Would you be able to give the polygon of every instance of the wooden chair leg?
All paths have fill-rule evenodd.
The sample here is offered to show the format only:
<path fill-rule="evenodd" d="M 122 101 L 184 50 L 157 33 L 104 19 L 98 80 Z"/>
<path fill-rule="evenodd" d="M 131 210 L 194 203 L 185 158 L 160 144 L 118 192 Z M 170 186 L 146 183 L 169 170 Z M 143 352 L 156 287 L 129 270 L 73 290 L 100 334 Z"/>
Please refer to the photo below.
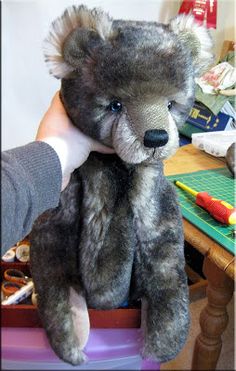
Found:
<path fill-rule="evenodd" d="M 208 301 L 207 305 L 202 311 L 200 317 L 201 332 L 196 339 L 195 344 L 192 365 L 192 370 L 215 370 L 222 346 L 222 341 L 221 336 L 227 326 L 228 322 L 227 305 L 232 297 L 234 284 L 232 280 L 228 276 L 206 257 L 204 258 L 203 271 L 208 281 L 207 293 Z"/>

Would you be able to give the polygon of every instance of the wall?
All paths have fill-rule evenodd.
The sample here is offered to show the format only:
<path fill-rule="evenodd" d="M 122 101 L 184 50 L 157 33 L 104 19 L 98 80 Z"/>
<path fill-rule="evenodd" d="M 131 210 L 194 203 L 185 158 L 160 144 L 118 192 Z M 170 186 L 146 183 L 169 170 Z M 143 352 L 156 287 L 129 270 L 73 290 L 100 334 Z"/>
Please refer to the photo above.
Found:
<path fill-rule="evenodd" d="M 61 14 L 68 5 L 79 3 L 74 0 L 49 0 L 19 1 L 5 0 L 2 4 L 2 97 L 2 150 L 25 144 L 33 140 L 39 123 L 55 91 L 60 88 L 60 82 L 49 75 L 43 59 L 42 44 L 44 39 L 47 35 L 51 21 Z M 157 0 L 153 1 L 149 0 L 111 0 L 95 1 L 85 0 L 81 2 L 89 7 L 100 6 L 114 18 L 145 20 L 153 20 L 166 23 L 169 19 L 177 14 L 181 1 Z M 217 40 L 216 52 L 218 53 L 224 38 L 233 39 L 234 27 L 234 0 L 219 0 L 218 30 L 213 32 Z"/>
<path fill-rule="evenodd" d="M 213 37 L 215 41 L 215 46 L 216 58 L 218 59 L 221 49 L 224 40 L 232 40 L 236 41 L 236 30 L 235 26 L 236 14 L 236 1 L 234 0 L 218 0 L 218 12 L 217 25 L 217 29 L 211 31 Z"/>

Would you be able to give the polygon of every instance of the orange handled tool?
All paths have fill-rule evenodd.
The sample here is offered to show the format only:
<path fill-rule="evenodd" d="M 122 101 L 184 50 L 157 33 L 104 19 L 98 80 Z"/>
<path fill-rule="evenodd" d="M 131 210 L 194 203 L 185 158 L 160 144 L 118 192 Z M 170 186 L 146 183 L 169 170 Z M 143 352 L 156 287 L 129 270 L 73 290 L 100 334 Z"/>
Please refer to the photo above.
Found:
<path fill-rule="evenodd" d="M 196 201 L 195 201 L 197 205 L 202 207 L 211 214 L 214 218 L 222 223 L 232 225 L 236 224 L 236 210 L 233 206 L 226 202 L 222 200 L 219 200 L 211 196 L 206 192 L 198 192 L 187 186 L 181 182 L 175 180 L 175 184 L 182 189 L 196 197 Z"/>

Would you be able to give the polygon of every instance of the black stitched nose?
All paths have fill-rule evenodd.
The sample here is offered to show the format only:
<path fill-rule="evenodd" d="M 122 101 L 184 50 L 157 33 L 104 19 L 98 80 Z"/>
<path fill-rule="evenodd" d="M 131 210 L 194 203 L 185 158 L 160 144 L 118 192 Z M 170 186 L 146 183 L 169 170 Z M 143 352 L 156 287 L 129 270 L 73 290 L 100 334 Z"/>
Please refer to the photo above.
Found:
<path fill-rule="evenodd" d="M 145 132 L 144 139 L 144 146 L 150 148 L 154 148 L 164 146 L 168 141 L 168 134 L 165 130 L 159 129 L 156 129 L 152 130 L 148 130 Z"/>

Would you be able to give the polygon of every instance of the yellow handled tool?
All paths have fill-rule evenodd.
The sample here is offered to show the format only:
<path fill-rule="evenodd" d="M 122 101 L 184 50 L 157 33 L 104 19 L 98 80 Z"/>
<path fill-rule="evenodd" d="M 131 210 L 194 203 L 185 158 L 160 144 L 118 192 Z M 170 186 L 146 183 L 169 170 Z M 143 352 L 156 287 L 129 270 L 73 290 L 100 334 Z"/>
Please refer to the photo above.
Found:
<path fill-rule="evenodd" d="M 236 223 L 236 210 L 233 206 L 226 202 L 222 200 L 217 199 L 211 196 L 206 192 L 198 192 L 179 181 L 175 181 L 175 184 L 182 189 L 187 192 L 196 197 L 196 201 L 195 201 L 197 205 L 202 207 L 211 214 L 214 218 L 222 223 L 231 225 L 235 225 Z"/>

